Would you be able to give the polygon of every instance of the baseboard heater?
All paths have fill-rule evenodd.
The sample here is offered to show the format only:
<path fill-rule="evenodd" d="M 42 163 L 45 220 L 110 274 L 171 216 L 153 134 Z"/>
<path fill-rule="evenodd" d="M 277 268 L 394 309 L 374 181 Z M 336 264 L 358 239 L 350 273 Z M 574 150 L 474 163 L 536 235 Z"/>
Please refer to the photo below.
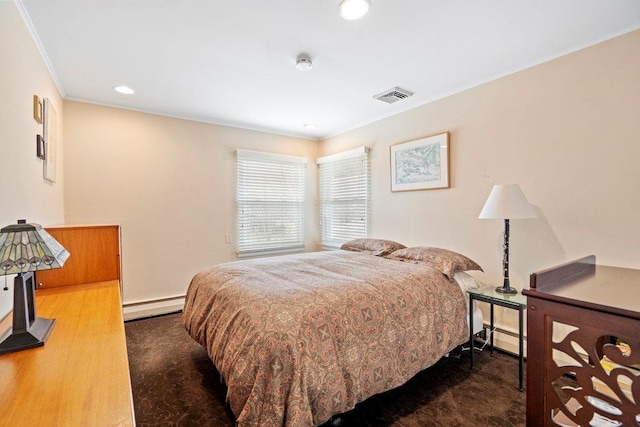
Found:
<path fill-rule="evenodd" d="M 519 334 L 517 332 L 494 325 L 494 329 L 492 333 L 494 334 L 494 344 L 495 348 L 501 351 L 516 357 L 518 357 L 517 348 L 517 342 L 512 345 L 504 340 L 498 339 L 496 341 L 496 333 L 517 339 L 519 338 Z M 483 323 L 484 328 L 485 332 L 490 330 L 490 325 L 487 323 Z M 488 331 L 482 341 L 488 341 L 489 337 L 489 333 Z M 526 334 L 523 338 L 526 347 L 527 336 L 526 338 Z M 524 357 L 526 360 L 526 349 L 525 351 Z"/>
<path fill-rule="evenodd" d="M 181 311 L 184 307 L 185 299 L 185 295 L 178 295 L 175 296 L 149 300 L 132 302 L 123 304 L 123 316 L 125 321 L 149 317 Z"/>

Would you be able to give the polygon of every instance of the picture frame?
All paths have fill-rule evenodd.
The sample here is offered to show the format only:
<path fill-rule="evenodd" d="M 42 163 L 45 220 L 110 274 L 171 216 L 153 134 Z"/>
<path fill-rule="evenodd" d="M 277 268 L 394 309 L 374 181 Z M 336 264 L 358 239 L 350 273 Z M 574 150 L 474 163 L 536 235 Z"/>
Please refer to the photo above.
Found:
<path fill-rule="evenodd" d="M 43 104 L 41 99 L 36 95 L 34 95 L 33 98 L 33 116 L 36 121 L 37 122 L 41 124 L 43 123 Z"/>
<path fill-rule="evenodd" d="M 56 182 L 57 158 L 57 114 L 52 103 L 48 98 L 44 98 L 43 107 L 44 119 L 44 145 L 45 149 L 44 174 L 44 178 L 51 182 Z"/>
<path fill-rule="evenodd" d="M 45 160 L 46 156 L 45 145 L 44 139 L 41 135 L 37 135 L 37 157 L 40 159 Z"/>
<path fill-rule="evenodd" d="M 390 147 L 391 176 L 391 192 L 404 191 L 438 189 L 449 188 L 449 131 L 412 141 L 397 144 Z"/>

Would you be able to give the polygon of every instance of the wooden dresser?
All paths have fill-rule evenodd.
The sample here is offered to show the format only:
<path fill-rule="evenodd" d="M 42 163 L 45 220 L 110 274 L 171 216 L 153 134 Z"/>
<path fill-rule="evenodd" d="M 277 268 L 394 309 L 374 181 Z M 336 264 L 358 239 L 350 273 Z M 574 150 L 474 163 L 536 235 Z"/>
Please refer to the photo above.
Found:
<path fill-rule="evenodd" d="M 566 426 L 604 425 L 609 426 L 640 426 L 640 270 L 596 265 L 595 256 L 590 256 L 531 275 L 530 290 L 522 290 L 528 300 L 527 338 L 528 342 L 527 375 L 527 425 L 532 427 L 561 425 Z"/>
<path fill-rule="evenodd" d="M 37 279 L 42 288 L 90 283 L 121 279 L 120 270 L 120 227 L 116 225 L 89 225 L 85 226 L 69 226 L 49 227 L 45 228 L 71 255 L 62 269 L 38 272 Z"/>
<path fill-rule="evenodd" d="M 116 277 L 111 280 L 66 285 L 57 275 L 85 279 L 95 277 L 96 269 L 87 267 L 78 261 L 90 257 L 112 256 L 116 251 L 119 258 L 119 239 L 111 240 L 102 234 L 108 229 L 85 227 L 64 227 L 68 238 L 59 240 L 72 255 L 62 269 L 46 272 L 48 277 L 41 281 L 58 284 L 43 287 L 36 292 L 36 309 L 39 317 L 56 319 L 55 326 L 44 346 L 0 356 L 0 426 L 135 426 L 122 307 L 118 266 Z M 10 316 L 0 326 L 2 331 L 11 326 Z M 118 226 L 109 226 L 109 233 L 119 233 Z M 75 256 L 76 264 L 68 264 Z"/>

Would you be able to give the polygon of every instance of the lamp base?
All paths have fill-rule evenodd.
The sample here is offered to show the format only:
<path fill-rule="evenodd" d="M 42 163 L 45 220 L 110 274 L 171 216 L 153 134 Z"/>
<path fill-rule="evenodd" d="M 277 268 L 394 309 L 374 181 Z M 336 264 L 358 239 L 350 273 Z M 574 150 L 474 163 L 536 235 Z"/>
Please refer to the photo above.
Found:
<path fill-rule="evenodd" d="M 0 355 L 36 347 L 43 346 L 50 334 L 55 324 L 55 319 L 48 319 L 37 317 L 26 331 L 13 333 L 12 329 L 8 330 L 2 337 L 0 344 Z"/>
<path fill-rule="evenodd" d="M 0 355 L 36 347 L 43 346 L 50 334 L 55 323 L 55 319 L 48 319 L 37 317 L 35 305 L 34 276 L 32 272 L 24 272 L 18 274 L 14 280 L 14 295 L 13 326 L 4 333 L 0 339 Z"/>
<path fill-rule="evenodd" d="M 514 295 L 518 293 L 518 290 L 514 288 L 508 287 L 510 288 L 506 288 L 502 286 L 500 286 L 495 289 L 496 292 L 504 294 Z"/>

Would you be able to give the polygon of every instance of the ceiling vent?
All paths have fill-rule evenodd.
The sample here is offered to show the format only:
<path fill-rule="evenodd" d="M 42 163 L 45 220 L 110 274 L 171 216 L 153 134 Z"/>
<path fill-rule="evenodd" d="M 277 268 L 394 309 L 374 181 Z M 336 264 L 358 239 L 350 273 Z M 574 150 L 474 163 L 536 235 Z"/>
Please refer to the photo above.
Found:
<path fill-rule="evenodd" d="M 391 89 L 383 92 L 374 96 L 374 98 L 387 103 L 391 104 L 409 97 L 413 95 L 414 93 L 404 89 L 397 87 Z"/>

